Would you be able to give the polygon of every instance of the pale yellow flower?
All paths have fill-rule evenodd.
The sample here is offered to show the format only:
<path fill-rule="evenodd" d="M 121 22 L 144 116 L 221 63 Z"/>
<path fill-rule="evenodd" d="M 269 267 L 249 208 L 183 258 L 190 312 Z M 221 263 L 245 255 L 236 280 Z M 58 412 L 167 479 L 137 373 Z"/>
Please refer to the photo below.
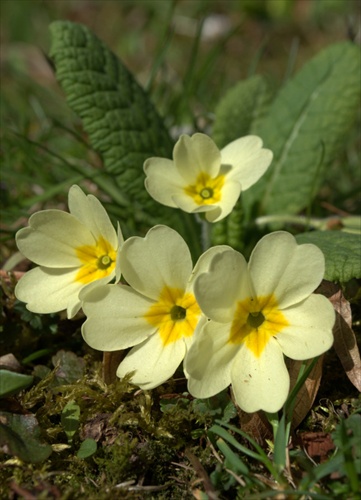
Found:
<path fill-rule="evenodd" d="M 272 160 L 272 151 L 262 148 L 262 140 L 256 136 L 247 136 L 233 141 L 220 151 L 211 138 L 204 134 L 197 133 L 192 136 L 182 135 L 176 144 L 173 151 L 173 160 L 155 157 L 147 159 L 144 165 L 144 170 L 146 175 L 145 186 L 150 195 L 161 204 L 175 208 L 179 208 L 188 213 L 196 213 L 205 212 L 206 219 L 210 222 L 216 222 L 227 216 L 232 210 L 240 196 L 241 190 L 245 190 L 252 186 L 266 171 Z"/>
<path fill-rule="evenodd" d="M 38 313 L 49 313 L 66 310 L 69 318 L 73 317 L 79 310 L 81 306 L 79 294 L 85 287 L 89 289 L 102 283 L 106 283 L 115 278 L 120 280 L 120 271 L 117 256 L 119 246 L 124 242 L 120 229 L 116 232 L 103 206 L 94 196 L 85 194 L 79 187 L 74 185 L 69 190 L 69 213 L 54 209 L 41 211 L 32 215 L 29 220 L 29 227 L 19 230 L 16 236 L 16 243 L 22 254 L 39 266 L 26 273 L 16 286 L 15 293 L 17 298 L 26 303 L 29 310 Z"/>
<path fill-rule="evenodd" d="M 326 297 L 313 293 L 322 280 L 324 273 L 324 256 L 317 246 L 311 244 L 297 245 L 295 238 L 288 233 L 280 231 L 264 236 L 256 246 L 247 265 L 244 256 L 232 249 L 227 249 L 213 256 L 208 272 L 199 275 L 194 286 L 196 298 L 204 313 L 210 320 L 198 334 L 185 359 L 185 370 L 189 377 L 188 386 L 191 395 L 200 398 L 207 398 L 216 394 L 231 384 L 238 405 L 245 411 L 251 413 L 262 409 L 268 412 L 276 412 L 282 407 L 288 396 L 290 381 L 283 355 L 295 360 L 307 360 L 328 351 L 333 342 L 332 328 L 335 320 L 334 308 Z"/>

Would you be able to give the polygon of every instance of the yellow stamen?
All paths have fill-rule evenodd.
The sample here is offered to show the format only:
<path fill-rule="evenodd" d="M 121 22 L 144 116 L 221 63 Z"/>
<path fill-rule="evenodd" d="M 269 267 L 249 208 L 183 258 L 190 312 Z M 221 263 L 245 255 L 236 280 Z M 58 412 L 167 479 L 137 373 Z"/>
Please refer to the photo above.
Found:
<path fill-rule="evenodd" d="M 116 251 L 109 242 L 102 237 L 101 236 L 95 245 L 86 245 L 76 248 L 76 255 L 83 264 L 76 276 L 75 280 L 85 284 L 89 283 L 107 276 L 114 271 L 116 258 Z"/>
<path fill-rule="evenodd" d="M 160 295 L 158 302 L 151 306 L 148 311 L 144 316 L 147 321 L 152 325 L 157 327 L 163 344 L 165 346 L 171 343 L 179 340 L 183 337 L 188 337 L 192 336 L 197 325 L 201 311 L 193 294 L 184 292 L 183 290 L 176 288 L 172 288 L 165 286 Z"/>
<path fill-rule="evenodd" d="M 195 202 L 199 205 L 208 205 L 216 203 L 220 201 L 222 196 L 221 190 L 222 190 L 224 184 L 225 176 L 223 175 L 219 175 L 215 178 L 211 178 L 208 173 L 202 172 L 197 176 L 195 184 L 187 186 L 184 190 L 186 194 L 192 197 Z"/>
<path fill-rule="evenodd" d="M 232 323 L 229 343 L 239 344 L 244 343 L 254 354 L 257 358 L 261 355 L 270 338 L 277 335 L 289 324 L 283 313 L 279 310 L 277 301 L 274 295 L 270 295 L 253 298 L 248 298 L 242 301 L 238 302 L 236 312 Z"/>

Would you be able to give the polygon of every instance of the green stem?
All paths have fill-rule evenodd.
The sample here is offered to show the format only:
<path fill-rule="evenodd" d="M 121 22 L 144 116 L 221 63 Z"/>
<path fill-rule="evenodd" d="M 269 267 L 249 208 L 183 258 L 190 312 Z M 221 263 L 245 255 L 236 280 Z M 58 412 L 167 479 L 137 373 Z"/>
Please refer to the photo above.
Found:
<path fill-rule="evenodd" d="M 269 224 L 275 223 L 290 224 L 299 224 L 299 225 L 311 227 L 316 229 L 320 229 L 324 227 L 325 221 L 321 219 L 310 218 L 303 216 L 281 215 L 268 215 L 264 216 L 257 217 L 255 221 L 257 226 L 263 226 Z"/>
<path fill-rule="evenodd" d="M 275 440 L 279 427 L 279 418 L 277 413 L 269 413 L 265 412 L 268 420 L 272 427 L 274 440 Z"/>
<path fill-rule="evenodd" d="M 210 224 L 207 220 L 203 219 L 201 219 L 202 229 L 201 237 L 202 243 L 202 249 L 204 253 L 210 246 Z"/>
<path fill-rule="evenodd" d="M 291 429 L 292 417 L 297 395 L 302 386 L 318 360 L 317 356 L 307 367 L 307 361 L 303 361 L 299 371 L 296 383 L 285 402 L 281 419 L 279 419 L 277 414 L 273 413 L 266 413 L 267 418 L 272 426 L 274 437 L 274 460 L 280 473 L 283 471 L 286 466 L 287 458 L 287 449 L 289 441 Z"/>
<path fill-rule="evenodd" d="M 198 258 L 199 258 L 203 251 L 201 242 L 199 236 L 199 226 L 197 221 L 192 214 L 184 213 L 186 212 L 181 211 L 181 221 L 185 231 L 188 237 L 187 242 L 192 254 L 193 262 L 196 262 Z"/>
<path fill-rule="evenodd" d="M 267 418 L 271 425 L 273 430 L 274 442 L 274 446 L 273 455 L 277 470 L 279 474 L 283 471 L 286 465 L 286 453 L 288 442 L 286 435 L 285 426 L 285 414 L 282 415 L 280 420 L 277 413 L 266 413 Z"/>

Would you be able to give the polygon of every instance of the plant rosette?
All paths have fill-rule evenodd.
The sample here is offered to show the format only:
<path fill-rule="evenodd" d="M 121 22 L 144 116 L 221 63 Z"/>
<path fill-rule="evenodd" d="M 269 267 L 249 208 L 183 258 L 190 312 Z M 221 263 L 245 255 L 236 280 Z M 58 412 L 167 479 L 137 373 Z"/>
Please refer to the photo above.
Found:
<path fill-rule="evenodd" d="M 246 190 L 256 183 L 265 172 L 271 163 L 273 154 L 270 150 L 262 148 L 262 140 L 256 136 L 246 136 L 233 141 L 220 151 L 213 140 L 205 134 L 197 133 L 192 136 L 182 135 L 174 146 L 173 153 L 173 160 L 156 157 L 147 159 L 144 164 L 144 171 L 146 175 L 145 186 L 148 192 L 157 202 L 170 207 L 179 208 L 188 213 L 205 213 L 205 217 L 208 222 L 217 222 L 229 215 L 236 203 L 242 190 Z"/>
<path fill-rule="evenodd" d="M 185 360 L 185 371 L 188 377 L 188 390 L 196 398 L 209 398 L 231 385 L 237 403 L 241 409 L 249 413 L 261 410 L 272 413 L 281 409 L 287 398 L 290 386 L 290 379 L 283 356 L 296 360 L 307 360 L 327 351 L 333 344 L 332 330 L 335 319 L 333 306 L 326 297 L 313 293 L 323 278 L 325 266 L 323 252 L 313 244 L 297 245 L 295 238 L 287 232 L 279 231 L 264 236 L 254 248 L 248 264 L 241 254 L 232 249 L 227 249 L 213 256 L 208 272 L 202 274 L 196 279 L 194 287 L 196 299 L 205 315 L 210 319 L 197 334 Z"/>
<path fill-rule="evenodd" d="M 82 328 L 83 338 L 92 348 L 103 351 L 115 351 L 132 348 L 116 370 L 119 379 L 132 372 L 132 383 L 144 389 L 151 389 L 163 383 L 173 375 L 185 356 L 196 332 L 206 321 L 195 298 L 193 288 L 196 277 L 208 270 L 208 265 L 214 255 L 228 247 L 215 247 L 210 249 L 201 256 L 193 269 L 189 248 L 181 236 L 174 230 L 166 226 L 158 225 L 149 230 L 145 237 L 132 237 L 126 240 L 120 251 L 119 258 L 123 276 L 128 284 L 106 285 L 81 294 L 84 301 L 83 310 L 87 318 Z"/>
<path fill-rule="evenodd" d="M 119 282 L 120 270 L 117 254 L 124 240 L 120 228 L 116 232 L 105 209 L 96 197 L 84 193 L 79 186 L 73 185 L 69 191 L 68 201 L 70 213 L 55 209 L 44 210 L 33 214 L 29 220 L 29 227 L 19 230 L 16 235 L 16 242 L 21 254 L 39 266 L 29 271 L 21 278 L 16 287 L 15 294 L 20 301 L 25 302 L 28 310 L 37 313 L 52 313 L 66 310 L 68 318 L 72 318 L 81 308 L 79 294 L 84 288 L 91 289 L 101 284 L 108 283 L 114 278 Z"/>

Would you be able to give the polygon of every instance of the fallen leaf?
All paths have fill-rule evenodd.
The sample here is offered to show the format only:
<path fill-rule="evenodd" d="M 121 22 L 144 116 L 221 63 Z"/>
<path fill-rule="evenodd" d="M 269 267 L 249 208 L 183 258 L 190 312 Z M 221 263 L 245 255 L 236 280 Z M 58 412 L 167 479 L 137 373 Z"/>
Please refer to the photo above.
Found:
<path fill-rule="evenodd" d="M 112 413 L 101 413 L 87 421 L 83 428 L 80 432 L 80 438 L 83 440 L 88 439 L 92 439 L 97 442 L 101 442 L 105 446 L 112 445 L 116 440 L 119 436 L 119 430 L 114 426 L 109 423 L 112 416 Z"/>
<path fill-rule="evenodd" d="M 10 353 L 0 357 L 0 369 L 4 369 L 9 370 L 15 372 L 21 372 L 21 366 L 17 359 L 16 358 L 12 353 Z"/>
<path fill-rule="evenodd" d="M 345 298 L 339 285 L 324 280 L 321 284 L 317 291 L 329 298 L 336 312 L 336 321 L 333 329 L 334 339 L 334 348 L 349 379 L 354 386 L 361 392 L 361 363 L 360 354 L 355 335 L 352 329 L 352 315 L 350 303 Z"/>
<path fill-rule="evenodd" d="M 303 385 L 297 395 L 292 417 L 292 430 L 298 427 L 312 407 L 314 402 L 320 385 L 322 374 L 323 356 L 320 357 Z M 291 389 L 296 383 L 301 365 L 302 365 L 303 361 L 297 361 L 288 359 L 287 364 L 290 376 Z M 311 363 L 313 360 L 309 360 L 307 364 Z"/>
<path fill-rule="evenodd" d="M 218 500 L 218 495 L 205 469 L 197 457 L 187 448 L 184 453 L 187 458 L 193 467 L 196 474 L 202 482 L 205 491 L 209 500 Z M 194 490 L 193 494 L 195 498 L 199 498 L 198 496 L 199 490 Z"/>
<path fill-rule="evenodd" d="M 15 495 L 8 498 L 20 498 L 23 500 L 36 500 L 40 498 L 57 499 L 62 498 L 62 495 L 57 486 L 48 483 L 40 480 L 37 484 L 32 487 L 32 491 L 21 486 L 14 481 L 11 482 L 9 486 L 10 490 L 15 493 Z"/>
<path fill-rule="evenodd" d="M 298 444 L 303 447 L 308 455 L 312 458 L 318 457 L 321 462 L 327 459 L 329 452 L 335 449 L 335 445 L 332 440 L 330 433 L 320 432 L 301 432 L 295 439 L 294 444 Z"/>
<path fill-rule="evenodd" d="M 241 430 L 245 432 L 251 436 L 258 444 L 262 446 L 266 444 L 266 441 L 273 438 L 273 431 L 271 425 L 268 421 L 267 417 L 263 411 L 252 413 L 247 413 L 240 408 L 236 403 L 235 398 L 231 388 L 231 396 L 234 404 L 237 410 L 240 422 L 240 426 Z"/>

